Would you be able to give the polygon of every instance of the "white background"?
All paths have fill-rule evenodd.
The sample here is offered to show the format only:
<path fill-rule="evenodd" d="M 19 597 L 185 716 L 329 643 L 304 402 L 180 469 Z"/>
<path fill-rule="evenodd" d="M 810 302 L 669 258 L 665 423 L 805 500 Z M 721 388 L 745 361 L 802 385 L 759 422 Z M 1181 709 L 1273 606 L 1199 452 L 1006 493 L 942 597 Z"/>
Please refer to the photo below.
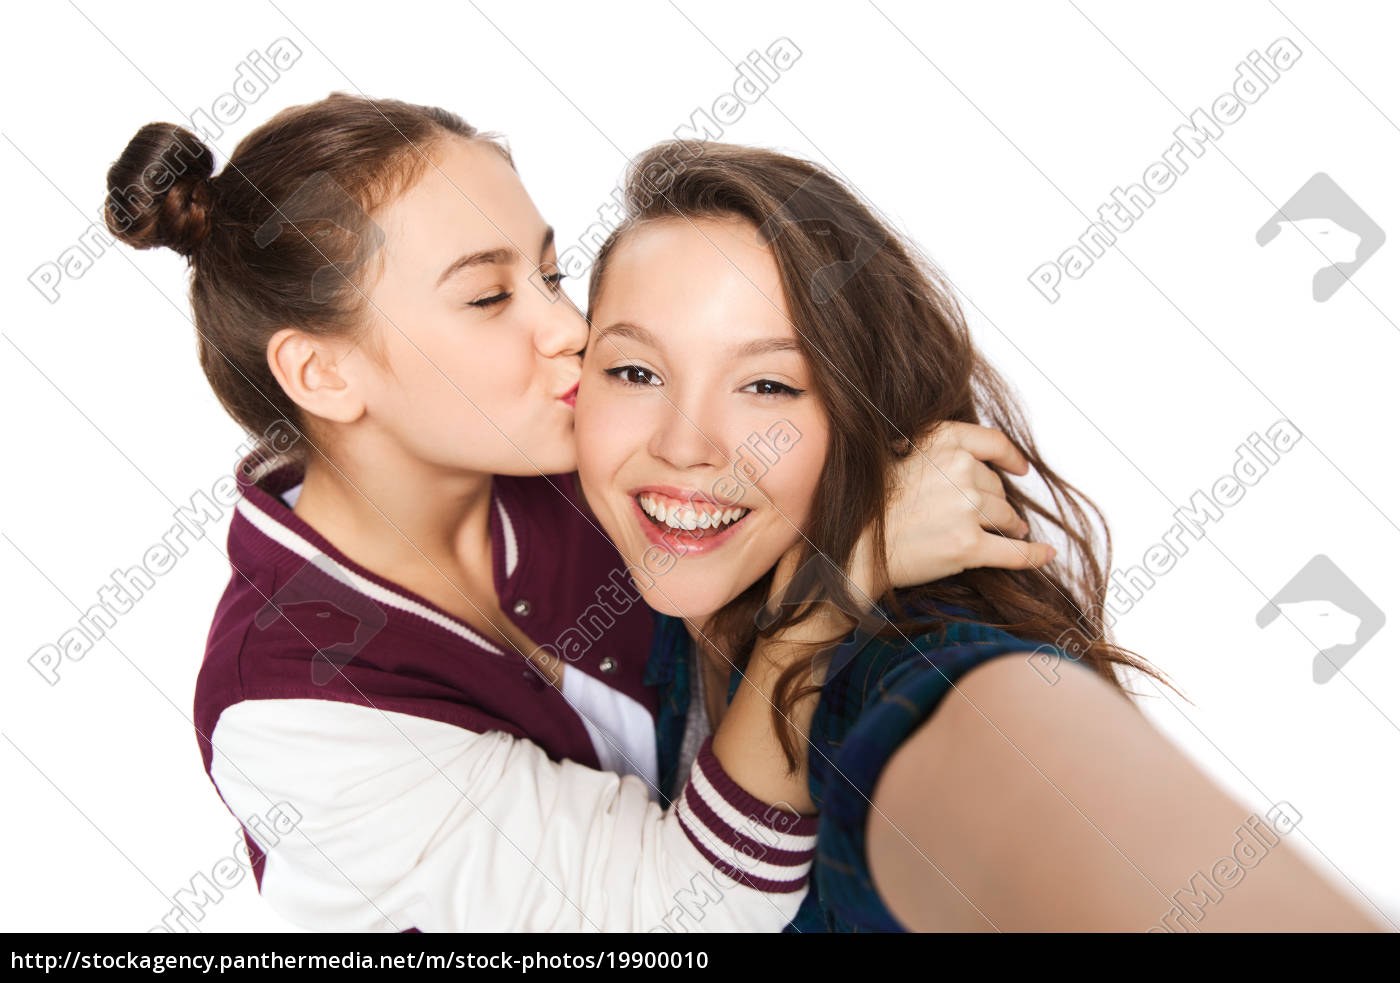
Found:
<path fill-rule="evenodd" d="M 75 623 L 116 569 L 134 566 L 170 525 L 174 509 L 230 471 L 243 436 L 216 404 L 195 361 L 183 263 L 174 254 L 111 249 L 49 304 L 27 278 L 71 246 L 99 213 L 105 170 L 140 125 L 207 108 L 234 83 L 240 61 L 285 35 L 304 55 L 215 143 L 220 165 L 239 138 L 280 108 L 343 90 L 441 105 L 508 137 L 526 185 L 566 246 L 594 219 L 630 155 L 664 138 L 734 85 L 736 60 L 787 36 L 803 56 L 724 137 L 804 155 L 840 172 L 940 264 L 960 291 L 977 339 L 1020 392 L 1044 456 L 1106 511 L 1114 536 L 1114 566 L 1133 564 L 1171 528 L 1174 510 L 1232 468 L 1237 444 L 1285 416 L 1306 435 L 1118 624 L 1118 640 L 1167 670 L 1196 705 L 1152 695 L 1142 706 L 1211 774 L 1252 810 L 1286 799 L 1303 815 L 1290 841 L 1400 924 L 1400 657 L 1400 497 L 1395 460 L 1395 369 L 1399 365 L 1400 89 L 1393 66 L 1397 24 L 1388 5 L 1299 2 L 1143 4 L 787 3 L 450 3 L 225 5 L 110 4 L 28 5 L 23 36 L 7 51 L 1 156 L 9 227 L 0 274 L 6 313 L 0 367 L 7 454 L 0 555 L 8 635 L 0 665 L 6 930 L 147 930 L 160 922 L 174 893 L 233 851 L 237 828 L 204 775 L 188 711 L 210 617 L 228 577 L 224 521 L 52 687 L 26 661 Z M 1229 91 L 1243 58 L 1286 35 L 1304 54 L 1080 281 L 1052 307 L 1025 279 L 1072 243 L 1115 186 L 1132 181 L 1170 145 L 1181 116 Z M 1393 239 L 1325 304 L 1311 299 L 1311 270 L 1284 240 L 1260 249 L 1254 231 L 1312 174 L 1326 171 Z M 1328 554 L 1391 620 L 1329 684 L 1311 681 L 1313 644 L 1284 620 L 1260 631 L 1254 613 L 1313 555 Z M 197 922 L 202 931 L 290 929 L 257 895 L 249 877 Z"/>

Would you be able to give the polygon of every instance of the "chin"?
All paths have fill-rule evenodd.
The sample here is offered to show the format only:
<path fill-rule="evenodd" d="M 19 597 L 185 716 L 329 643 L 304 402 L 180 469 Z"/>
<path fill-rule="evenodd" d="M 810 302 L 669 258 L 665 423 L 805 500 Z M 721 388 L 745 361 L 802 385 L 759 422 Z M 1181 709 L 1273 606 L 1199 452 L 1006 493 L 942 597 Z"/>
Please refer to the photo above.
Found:
<path fill-rule="evenodd" d="M 575 471 L 577 466 L 577 456 L 570 436 L 568 440 L 541 446 L 533 446 L 527 441 L 517 441 L 517 453 L 511 455 L 514 459 L 509 465 L 501 467 L 496 473 L 507 475 L 528 477 L 569 473 Z"/>
<path fill-rule="evenodd" d="M 720 595 L 708 590 L 695 591 L 678 580 L 668 581 L 666 574 L 660 574 L 652 586 L 644 590 L 639 589 L 644 602 L 658 613 L 702 624 L 722 609 L 738 596 L 738 592 Z"/>

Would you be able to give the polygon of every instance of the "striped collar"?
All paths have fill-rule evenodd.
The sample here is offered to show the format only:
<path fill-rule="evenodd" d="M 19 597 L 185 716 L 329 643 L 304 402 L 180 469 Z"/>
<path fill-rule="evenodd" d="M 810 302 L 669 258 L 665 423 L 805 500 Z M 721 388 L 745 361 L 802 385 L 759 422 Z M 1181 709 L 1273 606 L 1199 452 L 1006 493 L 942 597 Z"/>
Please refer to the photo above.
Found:
<path fill-rule="evenodd" d="M 242 494 L 236 506 L 236 522 L 240 517 L 258 535 L 238 538 L 258 559 L 275 562 L 290 553 L 304 562 L 310 562 L 351 589 L 371 599 L 374 603 L 408 613 L 490 654 L 501 656 L 508 654 L 469 625 L 418 594 L 369 570 L 343 553 L 293 511 L 282 496 L 301 485 L 304 468 L 294 463 L 259 469 L 253 455 L 241 461 L 236 473 Z M 523 519 L 505 484 L 493 478 L 491 532 L 494 584 L 500 597 L 506 596 L 521 566 L 521 538 L 517 531 Z"/>

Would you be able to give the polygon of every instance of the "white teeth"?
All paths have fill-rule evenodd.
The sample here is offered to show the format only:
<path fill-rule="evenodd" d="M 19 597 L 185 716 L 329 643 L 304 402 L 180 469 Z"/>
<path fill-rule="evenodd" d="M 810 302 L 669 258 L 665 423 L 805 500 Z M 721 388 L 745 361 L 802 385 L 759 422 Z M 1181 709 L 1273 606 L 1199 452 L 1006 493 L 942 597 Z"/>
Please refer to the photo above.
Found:
<path fill-rule="evenodd" d="M 656 501 L 648 496 L 639 496 L 638 500 L 640 505 L 646 513 L 654 518 L 662 518 L 660 507 Z"/>
<path fill-rule="evenodd" d="M 649 495 L 639 495 L 636 499 L 643 511 L 657 521 L 675 529 L 693 530 L 700 529 L 716 529 L 734 522 L 746 515 L 749 510 L 737 507 L 722 510 L 718 509 L 695 508 L 690 505 L 667 505 Z"/>

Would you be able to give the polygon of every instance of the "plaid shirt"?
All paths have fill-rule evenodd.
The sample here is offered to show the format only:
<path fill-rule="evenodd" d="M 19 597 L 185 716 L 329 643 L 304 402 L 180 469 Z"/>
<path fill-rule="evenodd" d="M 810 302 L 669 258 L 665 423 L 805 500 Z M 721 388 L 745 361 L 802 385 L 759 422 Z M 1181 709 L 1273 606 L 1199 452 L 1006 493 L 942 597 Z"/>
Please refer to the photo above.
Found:
<path fill-rule="evenodd" d="M 1029 641 L 982 623 L 946 622 L 931 611 L 925 619 L 930 630 L 906 640 L 874 638 L 873 632 L 857 629 L 830 653 L 830 662 L 810 730 L 809 791 L 819 811 L 817 854 L 806 899 L 785 932 L 906 932 L 884 905 L 874 887 L 865 852 L 866 821 L 878 776 L 895 751 L 930 715 L 961 675 L 999 655 L 1036 652 L 1036 662 L 1054 666 L 1061 659 L 1081 664 L 1064 649 Z M 667 804 L 676 779 L 677 759 L 690 699 L 691 641 L 680 619 L 659 615 L 644 679 L 661 691 L 657 735 L 663 805 Z M 939 604 L 940 610 L 975 619 L 967 609 Z M 731 701 L 741 677 L 737 671 L 731 675 L 728 697 Z"/>

